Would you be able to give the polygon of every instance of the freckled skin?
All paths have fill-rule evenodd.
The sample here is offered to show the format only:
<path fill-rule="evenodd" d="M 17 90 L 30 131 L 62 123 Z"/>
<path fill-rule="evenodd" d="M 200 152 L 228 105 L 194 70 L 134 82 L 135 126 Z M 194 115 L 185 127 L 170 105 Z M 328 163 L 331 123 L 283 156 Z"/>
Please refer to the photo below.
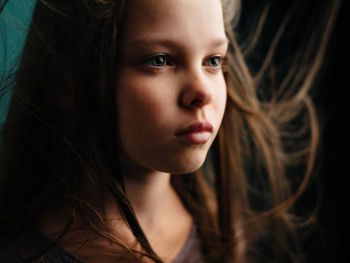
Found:
<path fill-rule="evenodd" d="M 116 75 L 117 84 L 116 88 L 117 110 L 119 121 L 119 135 L 124 154 L 130 160 L 133 165 L 145 168 L 151 171 L 158 171 L 176 174 L 188 173 L 197 170 L 203 163 L 209 148 L 215 138 L 223 117 L 226 101 L 226 86 L 221 69 L 207 64 L 208 58 L 219 54 L 224 57 L 228 46 L 224 45 L 214 47 L 210 44 L 216 39 L 226 39 L 224 29 L 221 5 L 219 0 L 136 0 L 127 2 L 126 9 L 127 16 L 123 22 L 123 32 L 120 52 L 123 57 Z M 199 121 L 209 121 L 213 126 L 213 132 L 208 142 L 194 145 L 183 143 L 175 135 L 176 131 Z M 156 44 L 146 48 L 137 48 L 131 44 L 135 39 L 151 39 L 160 38 L 164 40 L 176 42 L 176 47 Z M 173 60 L 167 65 L 160 67 L 145 63 L 145 56 L 160 54 L 167 54 Z"/>

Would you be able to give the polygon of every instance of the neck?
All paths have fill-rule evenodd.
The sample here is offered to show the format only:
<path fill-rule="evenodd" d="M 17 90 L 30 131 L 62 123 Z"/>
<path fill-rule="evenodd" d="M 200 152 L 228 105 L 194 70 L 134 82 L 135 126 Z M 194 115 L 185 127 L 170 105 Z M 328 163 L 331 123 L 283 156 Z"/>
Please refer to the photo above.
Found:
<path fill-rule="evenodd" d="M 127 161 L 124 161 L 122 170 L 127 196 L 141 224 L 149 225 L 152 222 L 157 221 L 153 219 L 159 218 L 171 208 L 174 203 L 180 201 L 170 183 L 171 174 L 157 171 L 153 171 L 139 166 L 136 166 Z"/>
<path fill-rule="evenodd" d="M 192 217 L 184 207 L 179 197 L 171 185 L 170 180 L 171 174 L 155 171 L 145 170 L 139 167 L 131 167 L 123 171 L 126 194 L 135 212 L 136 216 L 150 243 L 157 253 L 163 258 L 174 259 L 183 247 L 191 230 L 192 224 Z"/>
<path fill-rule="evenodd" d="M 124 157 L 121 162 L 127 198 L 128 198 L 142 227 L 151 230 L 162 224 L 167 224 L 166 220 L 172 217 L 176 217 L 180 210 L 181 211 L 187 213 L 184 208 L 180 199 L 171 185 L 170 180 L 171 174 L 152 170 L 134 164 L 128 159 Z"/>
<path fill-rule="evenodd" d="M 137 177 L 128 175 L 124 180 L 126 189 L 126 193 L 129 200 L 134 209 L 137 216 L 141 221 L 149 221 L 159 216 L 163 211 L 169 207 L 174 198 L 176 198 L 174 191 L 171 186 L 170 181 L 170 174 L 158 172 L 150 172 L 146 174 L 138 175 Z"/>

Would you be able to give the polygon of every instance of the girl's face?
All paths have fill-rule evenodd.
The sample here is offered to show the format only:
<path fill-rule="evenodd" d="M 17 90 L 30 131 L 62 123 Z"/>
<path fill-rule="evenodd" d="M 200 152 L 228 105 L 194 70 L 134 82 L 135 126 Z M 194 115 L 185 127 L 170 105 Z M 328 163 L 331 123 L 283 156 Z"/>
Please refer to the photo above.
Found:
<path fill-rule="evenodd" d="M 204 161 L 209 148 L 217 133 L 223 117 L 226 101 L 226 86 L 221 66 L 227 50 L 227 39 L 225 34 L 220 0 L 135 0 L 127 2 L 125 9 L 120 50 L 121 58 L 117 74 L 117 109 L 119 121 L 119 133 L 124 153 L 134 165 L 154 171 L 161 171 L 175 174 L 192 172 L 200 168 Z"/>

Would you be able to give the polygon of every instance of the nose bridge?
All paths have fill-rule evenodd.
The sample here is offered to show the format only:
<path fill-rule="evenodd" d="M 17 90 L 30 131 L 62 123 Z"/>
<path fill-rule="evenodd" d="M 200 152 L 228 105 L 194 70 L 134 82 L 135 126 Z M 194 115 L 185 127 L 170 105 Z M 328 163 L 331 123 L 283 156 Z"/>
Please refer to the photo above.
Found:
<path fill-rule="evenodd" d="M 206 105 L 211 103 L 214 97 L 213 91 L 211 85 L 209 77 L 206 74 L 201 64 L 202 63 L 190 63 L 184 70 L 184 81 L 183 90 L 182 94 L 181 101 L 184 106 L 193 108 L 198 107 L 200 108 Z"/>

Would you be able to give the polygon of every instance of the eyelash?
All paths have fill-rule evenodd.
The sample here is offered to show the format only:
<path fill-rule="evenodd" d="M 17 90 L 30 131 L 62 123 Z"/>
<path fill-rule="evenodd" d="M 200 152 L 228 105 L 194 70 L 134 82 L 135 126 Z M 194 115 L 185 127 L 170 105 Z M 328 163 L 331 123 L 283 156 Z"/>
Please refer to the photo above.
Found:
<path fill-rule="evenodd" d="M 170 59 L 168 55 L 162 54 L 160 55 L 156 55 L 148 58 L 142 61 L 142 64 L 148 66 L 155 68 L 161 68 L 167 66 L 174 66 L 174 62 Z M 214 69 L 221 69 L 223 65 L 224 61 L 225 58 L 223 56 L 219 55 L 214 55 L 216 56 L 212 56 L 206 59 L 203 63 L 206 66 L 208 66 Z M 218 59 L 218 65 L 216 66 L 212 66 L 208 65 L 208 62 L 213 59 Z M 161 59 L 162 61 L 159 60 L 159 61 L 155 63 L 159 63 L 160 64 L 156 65 L 152 63 L 156 61 L 156 59 Z"/>

